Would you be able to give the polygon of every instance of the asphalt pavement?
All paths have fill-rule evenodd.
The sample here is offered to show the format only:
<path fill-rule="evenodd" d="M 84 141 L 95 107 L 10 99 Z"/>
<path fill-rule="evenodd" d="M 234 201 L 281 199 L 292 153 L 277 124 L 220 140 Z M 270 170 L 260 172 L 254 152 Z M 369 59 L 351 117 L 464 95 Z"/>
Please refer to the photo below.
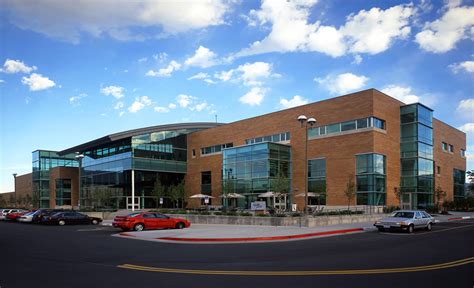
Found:
<path fill-rule="evenodd" d="M 47 226 L 0 222 L 0 288 L 17 287 L 473 287 L 474 283 L 474 220 L 462 220 L 436 224 L 432 232 L 418 231 L 414 234 L 370 232 L 286 242 L 206 245 L 182 245 L 134 240 L 111 236 L 119 232 L 114 228 L 83 225 L 77 226 Z"/>

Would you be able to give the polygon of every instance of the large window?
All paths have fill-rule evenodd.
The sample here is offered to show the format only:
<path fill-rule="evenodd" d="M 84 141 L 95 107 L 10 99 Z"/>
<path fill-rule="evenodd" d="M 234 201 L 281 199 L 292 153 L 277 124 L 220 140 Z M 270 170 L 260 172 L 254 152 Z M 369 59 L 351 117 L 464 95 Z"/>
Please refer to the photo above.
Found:
<path fill-rule="evenodd" d="M 201 148 L 201 155 L 211 154 L 214 153 L 218 153 L 222 151 L 224 149 L 233 147 L 233 143 L 228 143 L 224 144 L 221 144 L 207 147 Z"/>
<path fill-rule="evenodd" d="M 201 172 L 201 192 L 202 194 L 211 195 L 211 190 L 212 176 L 211 171 L 203 171 L 205 172 Z"/>
<path fill-rule="evenodd" d="M 67 205 L 71 205 L 71 179 L 56 179 L 56 205 L 59 206 Z"/>
<path fill-rule="evenodd" d="M 385 130 L 385 121 L 376 117 L 368 117 L 365 118 L 338 123 L 317 127 L 312 128 L 308 130 L 308 137 L 312 137 L 349 131 L 367 128 L 372 127 Z"/>
<path fill-rule="evenodd" d="M 286 191 L 290 191 L 291 176 L 290 171 L 291 156 L 290 147 L 286 145 L 269 142 L 266 142 L 227 149 L 223 151 L 223 170 L 222 174 L 223 190 L 223 194 L 236 193 L 244 195 L 245 198 L 234 199 L 233 203 L 240 207 L 249 208 L 251 202 L 259 200 L 266 200 L 258 198 L 258 195 L 270 191 L 274 191 L 276 187 L 286 186 Z"/>
<path fill-rule="evenodd" d="M 386 193 L 385 156 L 380 154 L 370 153 L 372 154 L 366 154 L 356 155 L 356 175 L 357 205 L 385 205 Z"/>
<path fill-rule="evenodd" d="M 252 144 L 264 142 L 278 142 L 289 141 L 290 139 L 290 132 L 286 132 L 284 133 L 280 133 L 267 136 L 258 137 L 249 139 L 246 139 L 245 142 L 247 145 Z"/>
<path fill-rule="evenodd" d="M 465 197 L 465 191 L 464 187 L 465 183 L 465 171 L 460 170 L 456 169 L 453 169 L 453 182 L 454 186 L 453 188 L 454 194 L 454 198 L 457 199 L 461 199 Z"/>
<path fill-rule="evenodd" d="M 326 159 L 314 159 L 312 160 L 308 160 L 308 192 L 316 194 L 312 197 L 309 197 L 308 201 L 310 205 L 326 205 Z"/>

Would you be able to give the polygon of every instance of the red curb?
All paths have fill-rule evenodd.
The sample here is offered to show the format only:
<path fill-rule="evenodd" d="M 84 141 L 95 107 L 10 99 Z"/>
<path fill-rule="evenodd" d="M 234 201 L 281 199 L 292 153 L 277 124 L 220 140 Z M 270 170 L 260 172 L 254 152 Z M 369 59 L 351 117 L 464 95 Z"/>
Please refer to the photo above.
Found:
<path fill-rule="evenodd" d="M 127 233 L 119 233 L 119 235 L 123 236 L 132 237 L 136 237 L 136 235 L 132 235 Z"/>
<path fill-rule="evenodd" d="M 463 220 L 470 219 L 473 217 L 469 216 L 463 216 L 465 217 L 460 217 L 448 218 L 448 221 Z"/>
<path fill-rule="evenodd" d="M 186 238 L 166 237 L 154 238 L 160 240 L 164 240 L 186 242 L 234 242 L 257 241 L 265 241 L 280 240 L 297 239 L 313 237 L 339 234 L 343 234 L 355 232 L 364 231 L 364 228 L 355 228 L 351 229 L 337 230 L 330 231 L 311 233 L 295 235 L 278 236 L 260 237 L 236 238 Z"/>

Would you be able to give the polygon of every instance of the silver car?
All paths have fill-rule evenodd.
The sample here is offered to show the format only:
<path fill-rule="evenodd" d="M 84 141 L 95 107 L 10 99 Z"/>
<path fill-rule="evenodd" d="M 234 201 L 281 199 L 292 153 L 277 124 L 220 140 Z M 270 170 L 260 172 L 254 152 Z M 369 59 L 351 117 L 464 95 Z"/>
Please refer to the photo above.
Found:
<path fill-rule="evenodd" d="M 393 212 L 390 217 L 384 218 L 374 223 L 374 226 L 378 228 L 379 231 L 392 230 L 403 230 L 409 233 L 413 233 L 414 229 L 425 229 L 431 232 L 432 226 L 435 222 L 434 218 L 429 214 L 424 211 L 410 210 L 401 210 Z"/>

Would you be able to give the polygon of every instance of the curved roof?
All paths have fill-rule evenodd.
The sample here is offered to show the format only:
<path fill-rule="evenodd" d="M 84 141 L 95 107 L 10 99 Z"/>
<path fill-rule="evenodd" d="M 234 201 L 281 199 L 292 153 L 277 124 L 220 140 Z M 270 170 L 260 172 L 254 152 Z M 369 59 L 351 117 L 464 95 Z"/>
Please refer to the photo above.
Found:
<path fill-rule="evenodd" d="M 120 140 L 135 136 L 154 132 L 167 131 L 179 130 L 186 129 L 199 129 L 201 130 L 211 128 L 222 125 L 225 123 L 205 122 L 196 122 L 194 123 L 180 123 L 161 125 L 146 127 L 115 133 L 72 147 L 66 149 L 58 152 L 59 155 L 62 155 L 77 152 L 81 152 L 90 149 L 90 148 Z"/>

